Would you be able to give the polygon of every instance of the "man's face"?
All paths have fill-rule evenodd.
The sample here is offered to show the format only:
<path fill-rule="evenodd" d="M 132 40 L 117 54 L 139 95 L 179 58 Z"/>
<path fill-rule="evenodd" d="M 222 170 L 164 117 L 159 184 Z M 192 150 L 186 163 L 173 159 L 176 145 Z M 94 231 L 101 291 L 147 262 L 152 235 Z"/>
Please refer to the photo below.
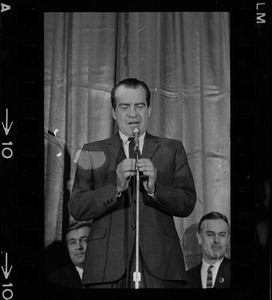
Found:
<path fill-rule="evenodd" d="M 67 244 L 69 255 L 74 265 L 83 268 L 83 266 L 87 244 L 87 240 L 89 233 L 90 229 L 87 225 L 78 229 L 73 230 L 68 233 L 66 237 Z"/>
<path fill-rule="evenodd" d="M 115 95 L 116 103 L 116 108 L 112 110 L 112 115 L 114 120 L 116 120 L 119 130 L 127 136 L 133 137 L 133 129 L 138 127 L 140 131 L 140 135 L 146 130 L 148 117 L 150 116 L 151 111 L 151 107 L 147 106 L 145 89 L 141 86 L 135 89 L 124 86 L 121 86 L 117 88 Z"/>
<path fill-rule="evenodd" d="M 214 220 L 206 220 L 202 223 L 201 228 L 201 233 L 197 233 L 197 237 L 198 241 L 202 248 L 203 259 L 208 263 L 213 263 L 224 256 L 226 252 L 229 240 L 229 229 L 227 224 L 224 220 L 220 219 Z"/>

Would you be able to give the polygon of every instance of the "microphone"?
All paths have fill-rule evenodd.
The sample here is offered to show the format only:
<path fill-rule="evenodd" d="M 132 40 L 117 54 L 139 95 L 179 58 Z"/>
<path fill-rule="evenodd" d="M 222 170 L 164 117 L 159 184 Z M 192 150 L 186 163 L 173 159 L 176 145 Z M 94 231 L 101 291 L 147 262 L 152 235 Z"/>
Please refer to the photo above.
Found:
<path fill-rule="evenodd" d="M 140 131 L 137 127 L 133 129 L 134 141 L 134 151 L 140 155 L 139 152 L 140 154 L 139 141 L 139 135 Z M 140 178 L 143 182 L 144 181 L 148 180 L 148 176 L 143 175 L 143 171 L 139 172 Z M 137 155 L 137 159 L 138 161 L 138 157 Z"/>
<path fill-rule="evenodd" d="M 140 132 L 139 127 L 138 129 L 137 127 L 133 129 L 134 141 L 135 146 L 134 147 L 134 151 L 137 152 L 139 151 L 139 134 Z"/>

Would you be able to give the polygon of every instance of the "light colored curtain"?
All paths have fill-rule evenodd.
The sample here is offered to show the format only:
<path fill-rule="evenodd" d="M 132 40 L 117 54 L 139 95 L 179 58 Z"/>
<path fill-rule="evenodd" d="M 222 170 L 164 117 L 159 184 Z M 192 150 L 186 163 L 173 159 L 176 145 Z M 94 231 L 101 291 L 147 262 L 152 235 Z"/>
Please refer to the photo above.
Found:
<path fill-rule="evenodd" d="M 45 170 L 45 246 L 63 238 L 62 231 L 65 223 L 69 222 L 67 205 L 73 182 L 77 156 L 84 143 L 103 139 L 112 135 L 116 129 L 111 117 L 110 92 L 115 83 L 127 77 L 135 77 L 147 83 L 151 90 L 152 98 L 152 112 L 147 129 L 151 134 L 178 139 L 183 142 L 194 178 L 197 192 L 197 201 L 193 213 L 187 218 L 174 218 L 184 252 L 187 268 L 195 265 L 199 260 L 200 252 L 195 235 L 197 223 L 204 213 L 214 210 L 222 212 L 230 219 L 230 61 L 229 14 L 224 12 L 174 12 L 107 13 L 44 13 L 44 82 Z"/>

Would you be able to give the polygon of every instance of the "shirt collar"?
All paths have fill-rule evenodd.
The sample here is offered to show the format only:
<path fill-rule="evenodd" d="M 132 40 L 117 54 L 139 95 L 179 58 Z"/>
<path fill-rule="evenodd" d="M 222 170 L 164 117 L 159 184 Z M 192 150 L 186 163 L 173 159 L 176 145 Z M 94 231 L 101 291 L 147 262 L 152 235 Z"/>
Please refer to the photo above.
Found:
<path fill-rule="evenodd" d="M 121 139 L 123 143 L 123 145 L 125 145 L 129 138 L 128 136 L 127 136 L 119 130 L 119 134 Z M 139 143 L 142 144 L 145 136 L 146 135 L 146 131 L 141 135 L 139 137 Z"/>
<path fill-rule="evenodd" d="M 224 258 L 224 257 L 218 260 L 213 264 L 209 264 L 203 259 L 202 260 L 202 269 L 205 271 L 207 271 L 208 267 L 211 265 L 215 268 L 212 269 L 216 270 L 218 269 Z"/>
<path fill-rule="evenodd" d="M 77 267 L 79 266 L 75 266 L 77 271 L 78 271 L 80 277 L 82 280 L 83 270 L 84 269 Z"/>

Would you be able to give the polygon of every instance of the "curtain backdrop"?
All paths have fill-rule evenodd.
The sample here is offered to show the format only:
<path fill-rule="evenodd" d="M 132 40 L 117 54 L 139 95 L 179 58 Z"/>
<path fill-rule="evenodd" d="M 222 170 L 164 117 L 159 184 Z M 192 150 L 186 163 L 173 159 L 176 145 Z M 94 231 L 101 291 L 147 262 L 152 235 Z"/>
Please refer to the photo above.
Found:
<path fill-rule="evenodd" d="M 110 92 L 115 83 L 127 77 L 135 77 L 147 83 L 150 88 L 152 97 L 152 111 L 147 130 L 152 134 L 181 140 L 185 147 L 197 190 L 197 202 L 193 212 L 188 218 L 174 218 L 184 252 L 186 264 L 188 268 L 199 262 L 200 250 L 195 236 L 197 224 L 202 215 L 213 210 L 223 212 L 230 220 L 230 41 L 229 14 L 224 12 L 174 12 L 104 13 L 44 13 L 44 78 L 45 84 L 44 97 L 45 155 L 45 247 L 63 238 L 63 232 L 69 221 L 69 216 L 67 206 L 74 178 L 76 162 L 79 152 L 84 143 L 107 138 L 115 132 L 116 128 L 111 116 Z"/>

